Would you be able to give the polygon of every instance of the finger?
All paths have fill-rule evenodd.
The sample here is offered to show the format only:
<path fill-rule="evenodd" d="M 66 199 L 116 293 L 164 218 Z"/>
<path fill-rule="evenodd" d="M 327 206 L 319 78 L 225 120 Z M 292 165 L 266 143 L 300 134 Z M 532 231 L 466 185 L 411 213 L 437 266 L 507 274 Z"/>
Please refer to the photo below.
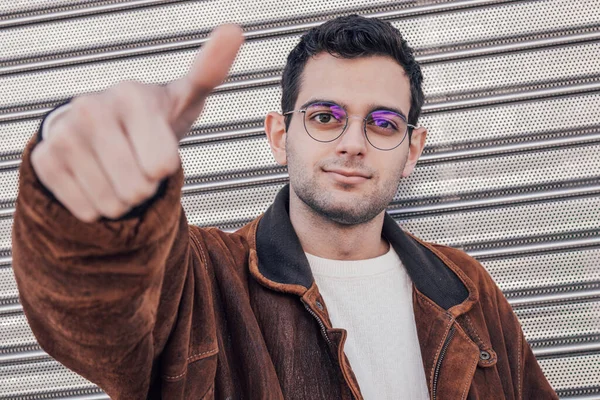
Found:
<path fill-rule="evenodd" d="M 120 200 L 105 174 L 102 170 L 99 162 L 91 148 L 91 143 L 86 143 L 82 132 L 71 135 L 71 140 L 80 142 L 73 146 L 77 149 L 67 153 L 63 152 L 65 158 L 64 162 L 68 170 L 76 182 L 82 190 L 87 199 L 101 216 L 115 219 L 126 213 L 131 207 Z"/>
<path fill-rule="evenodd" d="M 33 151 L 31 157 L 31 161 L 36 171 L 37 176 L 47 189 L 50 190 L 59 202 L 77 218 L 82 221 L 87 222 L 92 222 L 98 219 L 100 215 L 89 200 L 59 157 L 51 155 L 49 146 L 44 145 L 41 143 Z"/>
<path fill-rule="evenodd" d="M 217 27 L 212 33 L 208 41 L 203 46 L 199 54 L 194 61 L 188 73 L 183 77 L 167 85 L 167 93 L 171 103 L 170 121 L 183 124 L 177 120 L 184 120 L 187 130 L 194 121 L 201 111 L 204 100 L 209 93 L 225 79 L 232 64 L 244 40 L 241 27 L 230 24 Z"/>
<path fill-rule="evenodd" d="M 147 179 L 152 182 L 156 182 L 176 172 L 180 165 L 179 151 L 179 143 L 168 122 L 156 107 L 141 97 L 130 97 L 127 105 L 123 104 L 115 106 L 121 110 L 115 110 L 118 114 L 122 126 L 131 145 L 138 166 Z"/>
<path fill-rule="evenodd" d="M 91 126 L 102 126 L 102 132 L 96 132 L 90 136 L 93 151 L 116 194 L 122 202 L 132 207 L 141 203 L 153 195 L 158 187 L 158 182 L 154 182 L 146 177 L 137 161 L 137 157 L 127 136 L 118 120 L 113 116 L 109 115 L 110 110 L 105 107 L 96 107 L 95 119 L 91 122 Z"/>

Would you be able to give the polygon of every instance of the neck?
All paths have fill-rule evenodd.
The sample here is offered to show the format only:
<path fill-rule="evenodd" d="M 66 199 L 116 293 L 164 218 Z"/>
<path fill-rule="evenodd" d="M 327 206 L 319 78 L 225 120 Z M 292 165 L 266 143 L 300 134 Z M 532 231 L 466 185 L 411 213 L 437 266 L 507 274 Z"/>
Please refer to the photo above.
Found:
<path fill-rule="evenodd" d="M 339 260 L 359 260 L 377 257 L 387 253 L 389 246 L 388 242 L 382 238 L 382 228 L 385 214 L 385 210 L 371 220 L 362 224 L 354 225 L 344 225 L 331 220 L 317 213 L 296 196 L 294 191 L 290 188 L 289 216 L 293 227 L 304 251 L 310 254 L 323 258 Z"/>

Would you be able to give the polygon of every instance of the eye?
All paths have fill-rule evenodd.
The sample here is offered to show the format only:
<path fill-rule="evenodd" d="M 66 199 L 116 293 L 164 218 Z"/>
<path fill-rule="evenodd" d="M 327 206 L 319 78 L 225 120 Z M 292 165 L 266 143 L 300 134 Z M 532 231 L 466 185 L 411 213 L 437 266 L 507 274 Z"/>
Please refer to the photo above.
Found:
<path fill-rule="evenodd" d="M 322 112 L 322 113 L 315 114 L 313 118 L 318 122 L 322 124 L 326 124 L 330 122 L 333 118 L 333 115 L 331 114 Z"/>
<path fill-rule="evenodd" d="M 378 128 L 384 129 L 387 130 L 397 130 L 397 128 L 396 124 L 392 121 L 385 118 L 372 118 L 370 122 L 370 123 Z"/>

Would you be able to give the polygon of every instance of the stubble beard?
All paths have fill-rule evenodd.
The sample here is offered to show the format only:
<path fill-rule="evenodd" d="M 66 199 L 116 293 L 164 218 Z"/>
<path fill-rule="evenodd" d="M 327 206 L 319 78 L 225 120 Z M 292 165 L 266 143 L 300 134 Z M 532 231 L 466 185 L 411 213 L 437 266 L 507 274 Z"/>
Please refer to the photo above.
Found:
<path fill-rule="evenodd" d="M 287 154 L 290 185 L 296 196 L 314 212 L 320 216 L 342 225 L 357 225 L 367 223 L 385 210 L 396 194 L 401 177 L 401 172 L 406 161 L 405 160 L 398 174 L 391 177 L 373 190 L 367 191 L 361 195 L 356 195 L 353 200 L 349 195 L 344 202 L 338 202 L 333 193 L 320 185 L 318 180 L 308 171 L 297 164 L 293 152 L 288 148 Z M 317 174 L 323 173 L 319 166 L 313 172 Z M 353 168 L 348 164 L 343 165 L 335 164 L 339 167 Z M 371 179 L 375 179 L 380 176 L 375 173 Z"/>

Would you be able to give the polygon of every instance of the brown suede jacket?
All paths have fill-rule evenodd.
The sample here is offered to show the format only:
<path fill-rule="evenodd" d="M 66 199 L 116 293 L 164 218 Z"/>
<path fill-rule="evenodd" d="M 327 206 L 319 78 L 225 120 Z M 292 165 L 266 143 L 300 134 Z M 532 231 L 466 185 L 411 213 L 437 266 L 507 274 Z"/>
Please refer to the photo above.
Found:
<path fill-rule="evenodd" d="M 30 164 L 30 154 L 38 139 L 34 137 L 24 152 L 13 231 L 13 266 L 25 315 L 42 348 L 58 361 L 101 387 L 112 399 L 362 399 L 360 389 L 343 349 L 347 331 L 332 327 L 325 302 L 320 294 L 287 213 L 288 188 L 283 188 L 270 208 L 261 216 L 234 234 L 189 225 L 180 204 L 183 170 L 166 180 L 166 189 L 138 216 L 113 221 L 105 220 L 87 224 L 75 219 L 39 182 Z M 388 214 L 381 232 L 398 253 L 413 281 L 413 304 L 427 384 L 432 399 L 557 399 L 523 336 L 518 320 L 498 287 L 480 264 L 462 251 L 421 241 L 402 231 Z"/>

